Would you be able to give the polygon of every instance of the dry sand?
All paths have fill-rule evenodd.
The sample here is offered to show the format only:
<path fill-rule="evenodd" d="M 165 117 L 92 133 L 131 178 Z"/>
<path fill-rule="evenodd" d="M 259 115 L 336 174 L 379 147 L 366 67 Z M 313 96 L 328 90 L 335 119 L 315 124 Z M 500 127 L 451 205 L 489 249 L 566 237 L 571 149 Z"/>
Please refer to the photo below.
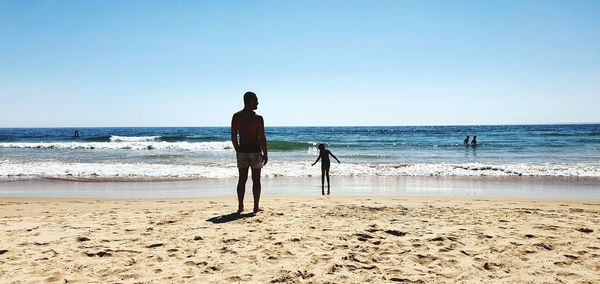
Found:
<path fill-rule="evenodd" d="M 0 283 L 37 283 L 44 282 L 67 283 L 125 283 L 288 282 L 293 283 L 318 282 L 352 283 L 377 282 L 434 283 L 442 282 L 577 283 L 600 283 L 600 201 L 528 200 L 419 197 L 265 197 L 262 203 L 264 210 L 256 215 L 227 215 L 237 208 L 234 196 L 223 198 L 152 200 L 30 199 L 0 198 Z M 245 206 L 251 206 L 251 197 Z"/>

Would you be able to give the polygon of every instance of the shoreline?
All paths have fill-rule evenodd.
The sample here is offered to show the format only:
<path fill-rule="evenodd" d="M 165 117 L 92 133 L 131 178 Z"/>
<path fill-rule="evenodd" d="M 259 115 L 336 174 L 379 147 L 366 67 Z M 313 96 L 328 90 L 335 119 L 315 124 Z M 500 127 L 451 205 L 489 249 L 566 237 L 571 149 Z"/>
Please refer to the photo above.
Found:
<path fill-rule="evenodd" d="M 399 201 L 399 200 L 412 203 L 417 202 L 449 202 L 453 203 L 486 202 L 508 202 L 505 204 L 524 203 L 539 203 L 548 205 L 552 205 L 568 203 L 586 206 L 600 206 L 600 199 L 589 200 L 585 199 L 551 198 L 523 197 L 489 196 L 458 196 L 446 195 L 442 196 L 424 195 L 371 196 L 361 195 L 352 195 L 324 196 L 320 195 L 271 195 L 267 196 L 261 195 L 261 205 L 263 201 L 270 203 L 282 200 L 293 200 L 307 202 L 313 201 L 320 202 L 349 202 L 353 200 L 360 200 L 371 201 L 376 204 L 381 204 L 391 200 Z M 51 197 L 12 197 L 0 196 L 0 206 L 5 206 L 10 204 L 51 203 L 69 203 L 76 204 L 90 202 L 123 204 L 130 203 L 152 203 L 185 202 L 224 202 L 226 207 L 237 208 L 237 195 L 228 195 L 193 197 L 171 197 L 125 198 Z M 242 214 L 250 214 L 253 197 L 251 192 L 246 192 L 244 202 L 247 208 Z M 6 213 L 1 207 L 0 214 Z M 235 210 L 230 212 L 235 214 Z"/>
<path fill-rule="evenodd" d="M 358 175 L 338 175 L 332 174 L 331 177 L 337 179 L 359 179 L 382 178 L 433 178 L 463 180 L 478 180 L 501 181 L 531 181 L 562 182 L 569 182 L 595 184 L 600 185 L 600 176 L 525 176 L 512 175 L 514 176 L 477 175 L 399 175 L 395 176 L 391 175 L 386 175 L 376 176 L 366 175 L 362 176 Z M 79 182 L 102 183 L 159 182 L 179 182 L 194 181 L 198 182 L 207 181 L 221 181 L 237 179 L 237 177 L 223 177 L 219 178 L 197 177 L 135 177 L 131 178 L 123 177 L 61 177 L 16 176 L 14 177 L 4 177 L 0 178 L 0 183 L 21 182 L 36 181 L 43 182 Z M 320 175 L 296 176 L 262 176 L 262 180 L 302 179 L 319 179 Z"/>
<path fill-rule="evenodd" d="M 331 191 L 334 196 L 467 196 L 523 198 L 541 198 L 593 200 L 600 200 L 600 179 L 595 178 L 517 177 L 422 177 L 407 176 L 389 177 L 346 177 L 332 176 Z M 104 198 L 186 198 L 211 197 L 235 195 L 236 178 L 211 179 L 168 181 L 132 181 L 122 182 L 105 181 L 99 182 L 91 181 L 44 179 L 0 181 L 0 198 L 11 197 Z M 262 179 L 262 196 L 320 196 L 320 177 L 277 177 Z M 247 194 L 251 193 L 251 179 L 246 184 Z"/>

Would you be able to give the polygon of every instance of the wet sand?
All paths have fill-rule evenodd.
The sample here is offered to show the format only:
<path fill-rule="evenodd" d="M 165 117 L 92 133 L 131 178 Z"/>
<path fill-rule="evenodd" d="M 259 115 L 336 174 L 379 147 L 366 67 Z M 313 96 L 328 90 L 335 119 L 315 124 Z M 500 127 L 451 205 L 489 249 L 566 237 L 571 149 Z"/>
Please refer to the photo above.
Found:
<path fill-rule="evenodd" d="M 551 282 L 596 283 L 600 277 L 600 201 L 468 197 L 398 196 L 376 197 L 265 196 L 262 203 L 263 211 L 256 214 L 235 215 L 236 203 L 233 196 L 175 199 L 62 199 L 0 198 L 0 283 L 204 283 L 208 282 L 335 283 L 393 282 L 406 283 L 472 282 L 535 283 Z M 247 197 L 246 207 L 251 207 L 251 196 Z"/>
<path fill-rule="evenodd" d="M 410 176 L 382 177 L 345 177 L 331 176 L 331 193 L 336 196 L 360 195 L 365 196 L 453 196 L 531 198 L 590 199 L 600 200 L 600 178 L 562 177 L 421 177 Z M 20 179 L 0 180 L 0 197 L 89 198 L 191 198 L 223 196 L 236 194 L 237 179 L 205 179 L 183 180 L 174 179 L 158 180 L 114 180 L 74 178 L 68 179 Z M 320 177 L 276 177 L 278 178 L 262 178 L 263 195 L 268 196 L 278 195 L 299 196 L 319 196 L 321 192 Z M 247 182 L 247 190 L 251 192 L 251 181 Z"/>

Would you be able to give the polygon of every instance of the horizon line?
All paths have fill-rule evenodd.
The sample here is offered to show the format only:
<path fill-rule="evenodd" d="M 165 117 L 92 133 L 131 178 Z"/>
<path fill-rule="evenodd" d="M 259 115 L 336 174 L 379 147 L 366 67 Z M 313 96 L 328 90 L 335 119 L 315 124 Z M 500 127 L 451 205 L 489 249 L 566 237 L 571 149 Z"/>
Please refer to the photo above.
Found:
<path fill-rule="evenodd" d="M 430 127 L 439 126 L 443 127 L 462 126 L 516 126 L 539 125 L 589 125 L 600 124 L 600 120 L 599 122 L 567 122 L 545 123 L 521 123 L 489 124 L 432 124 L 410 125 L 277 125 L 265 126 L 265 128 L 274 127 L 288 128 L 301 127 L 376 127 Z M 35 126 L 23 127 L 7 127 L 1 126 L 0 129 L 44 129 L 77 128 L 85 129 L 86 128 L 227 128 L 231 126 L 51 126 L 39 127 Z"/>

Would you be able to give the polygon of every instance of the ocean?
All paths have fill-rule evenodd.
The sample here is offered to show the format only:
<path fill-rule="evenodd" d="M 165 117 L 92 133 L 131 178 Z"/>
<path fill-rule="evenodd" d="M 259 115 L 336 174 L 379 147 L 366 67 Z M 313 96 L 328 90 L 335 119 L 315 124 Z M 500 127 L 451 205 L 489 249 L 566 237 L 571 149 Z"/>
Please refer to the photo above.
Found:
<path fill-rule="evenodd" d="M 325 143 L 328 149 L 340 159 L 342 164 L 332 163 L 331 176 L 367 177 L 384 176 L 492 176 L 583 177 L 600 178 L 600 124 L 551 125 L 435 126 L 327 127 L 266 127 L 269 150 L 269 161 L 263 170 L 263 177 L 308 177 L 320 175 L 320 166 L 310 166 L 317 158 L 317 143 Z M 29 179 L 64 179 L 105 181 L 219 179 L 237 177 L 235 154 L 229 139 L 229 127 L 145 127 L 141 128 L 0 128 L 0 180 Z M 462 145 L 466 135 L 477 136 L 477 147 Z M 80 132 L 80 137 L 72 137 L 76 130 Z"/>

